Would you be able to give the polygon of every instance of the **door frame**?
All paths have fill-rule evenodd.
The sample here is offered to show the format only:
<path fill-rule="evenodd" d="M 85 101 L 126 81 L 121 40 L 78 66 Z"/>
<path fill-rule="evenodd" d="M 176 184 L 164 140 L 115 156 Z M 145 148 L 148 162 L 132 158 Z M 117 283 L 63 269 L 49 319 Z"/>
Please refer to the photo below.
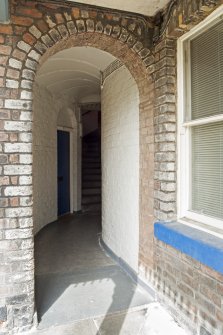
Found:
<path fill-rule="evenodd" d="M 65 127 L 61 126 L 57 126 L 57 131 L 64 131 L 69 133 L 70 149 L 69 155 L 70 157 L 70 164 L 69 168 L 70 176 L 69 175 L 70 181 L 70 213 L 73 213 L 74 211 L 74 180 L 73 169 L 74 151 L 73 144 L 74 132 L 73 128 Z M 57 153 L 58 155 L 58 152 Z"/>

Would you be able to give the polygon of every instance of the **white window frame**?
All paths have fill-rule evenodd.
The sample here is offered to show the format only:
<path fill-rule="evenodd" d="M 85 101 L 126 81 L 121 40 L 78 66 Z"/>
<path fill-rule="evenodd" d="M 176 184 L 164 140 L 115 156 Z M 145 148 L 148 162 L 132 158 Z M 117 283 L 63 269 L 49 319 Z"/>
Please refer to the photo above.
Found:
<path fill-rule="evenodd" d="M 177 50 L 178 77 L 177 81 L 178 93 L 178 168 L 178 197 L 177 201 L 178 205 L 178 221 L 183 223 L 217 235 L 223 238 L 223 220 L 217 219 L 193 212 L 189 210 L 190 206 L 191 192 L 191 166 L 190 168 L 191 160 L 191 153 L 190 151 L 191 145 L 190 141 L 191 137 L 190 133 L 193 126 L 206 124 L 210 122 L 217 122 L 223 120 L 223 114 L 203 118 L 190 121 L 190 118 L 186 117 L 186 111 L 191 111 L 191 99 L 188 95 L 190 91 L 190 87 L 186 87 L 186 85 L 190 85 L 190 80 L 185 79 L 189 77 L 190 65 L 190 49 L 189 45 L 191 40 L 203 33 L 208 29 L 223 20 L 223 5 L 222 5 L 217 9 L 204 20 L 190 31 L 178 39 Z"/>
<path fill-rule="evenodd" d="M 0 3 L 0 24 L 9 24 L 10 20 L 9 19 L 9 5 L 8 0 L 1 0 Z"/>

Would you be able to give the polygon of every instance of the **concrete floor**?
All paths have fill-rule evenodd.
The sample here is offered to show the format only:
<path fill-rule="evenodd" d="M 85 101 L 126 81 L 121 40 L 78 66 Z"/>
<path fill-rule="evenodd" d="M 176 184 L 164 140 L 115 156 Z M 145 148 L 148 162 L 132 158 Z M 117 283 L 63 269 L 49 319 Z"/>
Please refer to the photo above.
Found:
<path fill-rule="evenodd" d="M 86 214 L 84 215 L 70 215 L 50 224 L 39 232 L 35 239 L 36 281 L 36 301 L 39 323 L 37 334 L 92 335 L 97 334 L 103 335 L 138 334 L 144 324 L 147 309 L 152 300 L 148 293 L 136 285 L 115 262 L 102 251 L 99 245 L 100 225 L 100 216 Z"/>
<path fill-rule="evenodd" d="M 185 331 L 181 328 L 158 302 L 153 302 L 149 294 L 136 285 L 101 249 L 98 242 L 100 231 L 100 218 L 94 215 L 85 214 L 77 216 L 67 216 L 41 230 L 35 239 L 36 283 L 36 299 L 39 321 L 39 327 L 20 335 L 186 335 Z"/>

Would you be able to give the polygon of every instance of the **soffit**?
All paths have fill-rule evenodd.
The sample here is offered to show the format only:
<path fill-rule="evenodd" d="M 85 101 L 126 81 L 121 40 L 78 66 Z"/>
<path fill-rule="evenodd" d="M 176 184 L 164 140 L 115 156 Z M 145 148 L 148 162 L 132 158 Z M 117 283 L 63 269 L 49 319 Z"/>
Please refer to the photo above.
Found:
<path fill-rule="evenodd" d="M 70 101 L 75 101 L 80 103 L 100 101 L 100 95 L 101 73 L 105 68 L 117 58 L 108 53 L 92 47 L 75 47 L 73 48 L 67 49 L 60 52 L 51 57 L 42 65 L 37 74 L 36 80 L 38 84 L 47 88 L 52 93 L 57 96 L 62 95 L 66 95 Z"/>
<path fill-rule="evenodd" d="M 117 0 L 80 0 L 76 1 L 72 0 L 68 0 L 71 2 L 78 2 L 83 4 L 94 5 L 99 7 L 103 7 L 130 12 L 141 14 L 147 16 L 152 16 L 156 14 L 156 12 L 166 6 L 169 1 L 170 0 L 121 0 L 123 1 Z"/>

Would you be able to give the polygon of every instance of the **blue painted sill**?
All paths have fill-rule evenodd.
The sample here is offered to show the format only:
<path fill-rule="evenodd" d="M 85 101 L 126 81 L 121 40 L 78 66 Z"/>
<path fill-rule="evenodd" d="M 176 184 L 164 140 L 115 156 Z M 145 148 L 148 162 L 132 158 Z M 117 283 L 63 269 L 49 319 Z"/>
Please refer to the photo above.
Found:
<path fill-rule="evenodd" d="M 222 274 L 223 274 L 223 239 L 219 238 L 207 233 L 191 227 L 181 224 L 177 222 L 157 222 L 154 226 L 154 234 L 157 239 L 190 256 L 200 262 Z"/>

